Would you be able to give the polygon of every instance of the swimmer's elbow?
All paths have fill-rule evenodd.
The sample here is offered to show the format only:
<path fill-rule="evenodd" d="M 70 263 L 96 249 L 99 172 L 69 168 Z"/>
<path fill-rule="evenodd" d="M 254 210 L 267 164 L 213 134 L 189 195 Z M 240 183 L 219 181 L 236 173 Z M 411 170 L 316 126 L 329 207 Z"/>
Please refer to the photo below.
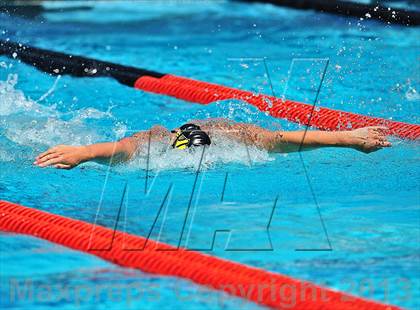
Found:
<path fill-rule="evenodd" d="M 131 159 L 134 155 L 137 149 L 137 145 L 136 141 L 137 140 L 132 137 L 121 138 L 117 143 L 117 154 L 120 154 L 120 157 L 122 161 L 126 161 Z"/>

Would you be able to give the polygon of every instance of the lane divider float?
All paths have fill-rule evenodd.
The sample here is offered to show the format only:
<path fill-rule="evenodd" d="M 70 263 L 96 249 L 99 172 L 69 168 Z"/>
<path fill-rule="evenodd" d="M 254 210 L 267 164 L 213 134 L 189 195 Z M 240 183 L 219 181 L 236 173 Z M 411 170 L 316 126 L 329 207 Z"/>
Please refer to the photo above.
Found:
<path fill-rule="evenodd" d="M 315 109 L 312 105 L 262 94 L 257 94 L 247 91 L 196 80 L 113 63 L 28 46 L 8 41 L 0 41 L 0 55 L 5 55 L 20 60 L 45 72 L 56 75 L 66 74 L 78 77 L 111 77 L 125 85 L 145 91 L 174 97 L 188 101 L 203 104 L 209 104 L 216 101 L 234 99 L 244 101 L 277 118 L 282 118 L 300 124 L 314 127 L 324 130 L 347 130 L 351 128 L 355 129 L 367 126 L 385 126 L 389 128 L 392 135 L 402 138 L 413 140 L 420 138 L 420 125 L 407 123 L 321 107 Z"/>
<path fill-rule="evenodd" d="M 301 310 L 316 309 L 335 310 L 339 309 L 348 310 L 362 309 L 377 310 L 396 310 L 398 307 L 383 304 L 319 286 L 312 283 L 295 279 L 291 277 L 219 258 L 198 252 L 176 247 L 166 244 L 108 228 L 26 207 L 13 203 L 0 200 L 0 230 L 13 233 L 24 234 L 43 239 L 72 249 L 91 254 L 118 265 L 164 276 L 173 276 L 186 279 L 215 290 L 223 291 L 229 294 L 266 306 L 278 309 L 284 309 L 285 305 L 289 308 Z"/>

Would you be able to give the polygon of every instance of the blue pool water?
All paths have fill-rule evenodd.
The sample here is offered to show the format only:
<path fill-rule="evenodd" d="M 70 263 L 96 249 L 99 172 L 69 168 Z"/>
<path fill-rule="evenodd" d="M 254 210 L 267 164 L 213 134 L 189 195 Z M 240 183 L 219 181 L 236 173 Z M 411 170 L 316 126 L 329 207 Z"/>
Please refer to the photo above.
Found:
<path fill-rule="evenodd" d="M 147 235 L 170 184 L 174 189 L 150 237 L 178 245 L 187 208 L 191 207 L 181 245 L 235 261 L 300 278 L 357 295 L 414 309 L 420 307 L 420 228 L 419 143 L 390 138 L 395 147 L 367 155 L 346 149 L 322 149 L 300 154 L 275 155 L 253 148 L 223 143 L 211 147 L 205 157 L 191 203 L 189 199 L 193 189 L 200 154 L 183 155 L 172 152 L 162 155 L 157 148 L 152 150 L 150 172 L 146 172 L 146 159 L 143 155 L 126 165 L 111 168 L 89 163 L 69 171 L 36 168 L 31 164 L 38 153 L 55 144 L 80 144 L 113 140 L 156 124 L 172 128 L 192 118 L 225 117 L 274 129 L 300 129 L 298 125 L 272 118 L 241 102 L 227 101 L 204 106 L 132 89 L 106 78 L 84 79 L 49 76 L 15 60 L 0 57 L 0 198 L 54 213 L 90 222 L 113 228 L 125 183 L 128 187 L 124 221 L 118 228 L 139 235 Z M 327 58 L 330 62 L 317 105 L 413 123 L 419 123 L 420 86 L 419 71 L 419 29 L 385 25 L 375 22 L 278 8 L 270 5 L 223 2 L 165 2 L 127 2 L 97 3 L 92 10 L 51 11 L 31 20 L 2 14 L 0 20 L 0 38 L 31 44 L 40 47 L 82 55 L 264 93 L 271 94 L 269 74 L 275 95 L 312 103 Z M 161 277 L 118 267 L 95 257 L 72 251 L 35 238 L 1 233 L 1 306 L 6 309 L 80 308 L 85 309 L 238 309 L 258 309 L 257 305 L 171 277 Z M 219 233 L 211 250 L 211 241 L 214 230 L 231 230 L 231 235 Z M 328 249 L 330 241 L 332 251 L 295 251 L 299 249 Z M 317 210 L 318 204 L 329 238 L 325 234 Z M 145 195 L 146 173 L 150 193 Z M 272 210 L 273 216 L 267 233 L 267 226 Z M 33 295 L 23 291 L 33 288 Z"/>

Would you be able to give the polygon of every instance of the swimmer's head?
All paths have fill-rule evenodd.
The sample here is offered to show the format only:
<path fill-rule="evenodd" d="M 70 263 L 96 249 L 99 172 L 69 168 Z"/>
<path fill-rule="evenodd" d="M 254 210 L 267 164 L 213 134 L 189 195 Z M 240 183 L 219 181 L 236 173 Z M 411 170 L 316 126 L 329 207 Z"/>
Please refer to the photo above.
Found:
<path fill-rule="evenodd" d="M 176 133 L 176 138 L 172 145 L 173 148 L 182 149 L 190 148 L 192 146 L 197 146 L 210 145 L 211 143 L 210 137 L 203 131 L 201 129 L 198 125 L 192 124 L 188 124 L 182 125 L 179 129 L 170 131 L 173 133 Z"/>

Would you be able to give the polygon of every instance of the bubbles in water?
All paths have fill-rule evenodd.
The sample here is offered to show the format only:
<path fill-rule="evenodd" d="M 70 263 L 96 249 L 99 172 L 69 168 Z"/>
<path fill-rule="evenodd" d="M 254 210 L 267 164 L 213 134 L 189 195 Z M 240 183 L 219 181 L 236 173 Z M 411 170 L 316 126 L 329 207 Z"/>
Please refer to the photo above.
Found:
<path fill-rule="evenodd" d="M 22 91 L 15 89 L 18 79 L 17 74 L 9 74 L 7 81 L 0 81 L 0 114 L 2 117 L 0 124 L 0 130 L 4 132 L 4 137 L 18 145 L 31 147 L 40 146 L 46 147 L 58 144 L 68 144 L 75 145 L 92 143 L 104 138 L 103 135 L 83 121 L 87 119 L 100 119 L 113 117 L 109 112 L 104 112 L 91 108 L 87 108 L 67 113 L 59 112 L 55 106 L 44 106 L 26 97 Z M 66 116 L 68 120 L 63 120 Z"/>
<path fill-rule="evenodd" d="M 411 87 L 409 87 L 405 94 L 406 99 L 410 101 L 415 101 L 420 100 L 420 96 L 418 92 L 417 92 L 415 88 Z"/>
<path fill-rule="evenodd" d="M 409 101 L 415 101 L 420 100 L 420 95 L 416 89 L 416 88 L 412 86 L 412 83 L 410 79 L 409 79 L 404 83 L 397 83 L 393 88 L 394 91 L 396 91 L 402 95 Z"/>
<path fill-rule="evenodd" d="M 148 169 L 153 171 L 166 170 L 189 169 L 196 171 L 200 166 L 200 170 L 207 170 L 219 165 L 234 163 L 249 165 L 260 164 L 265 162 L 274 160 L 267 151 L 259 149 L 254 146 L 248 146 L 242 143 L 230 140 L 218 135 L 212 137 L 212 144 L 209 146 L 192 148 L 185 150 L 173 149 L 168 143 L 158 142 L 152 142 L 150 146 L 149 156 L 148 153 L 147 144 L 139 149 L 136 156 L 128 163 L 127 167 L 122 169 Z"/>
<path fill-rule="evenodd" d="M 88 107 L 74 111 L 64 112 L 59 111 L 56 105 L 50 106 L 43 105 L 26 97 L 22 91 L 15 89 L 18 79 L 17 74 L 11 74 L 6 81 L 0 81 L 0 116 L 0 131 L 4 132 L 4 139 L 0 138 L 0 161 L 10 160 L 9 152 L 17 147 L 29 147 L 32 152 L 45 149 L 54 145 L 61 144 L 78 145 L 118 139 L 123 137 L 128 130 L 124 123 L 115 121 L 110 108 L 107 112 Z M 267 162 L 274 159 L 266 151 L 234 141 L 229 140 L 220 135 L 214 135 L 212 139 L 212 145 L 206 148 L 200 169 L 208 169 L 222 164 L 235 163 L 250 165 Z M 173 169 L 197 169 L 202 155 L 203 148 L 201 147 L 184 150 L 172 149 L 168 141 L 166 143 L 154 142 L 150 146 L 149 169 L 155 171 Z M 240 101 L 225 101 L 213 106 L 214 113 L 207 112 L 207 117 L 217 116 L 230 117 L 243 122 L 256 123 L 261 115 L 256 109 Z M 121 166 L 121 169 L 146 169 L 148 160 L 147 145 L 139 149 L 138 153 L 127 165 Z M 113 120 L 112 129 L 109 125 L 104 126 L 104 120 Z M 92 127 L 92 122 L 96 120 L 96 125 Z"/>

